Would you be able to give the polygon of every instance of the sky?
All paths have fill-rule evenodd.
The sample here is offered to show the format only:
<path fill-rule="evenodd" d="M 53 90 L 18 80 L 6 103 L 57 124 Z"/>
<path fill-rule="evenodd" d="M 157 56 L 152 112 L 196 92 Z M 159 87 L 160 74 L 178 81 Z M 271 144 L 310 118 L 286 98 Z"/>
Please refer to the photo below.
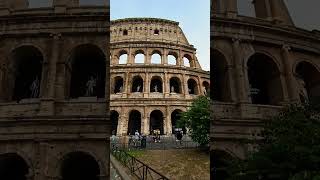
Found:
<path fill-rule="evenodd" d="M 136 17 L 150 17 L 167 19 L 179 22 L 179 25 L 182 29 L 190 44 L 194 45 L 197 50 L 196 55 L 201 65 L 202 69 L 206 70 L 210 70 L 210 0 L 110 0 L 111 10 L 111 20 L 123 18 Z"/>

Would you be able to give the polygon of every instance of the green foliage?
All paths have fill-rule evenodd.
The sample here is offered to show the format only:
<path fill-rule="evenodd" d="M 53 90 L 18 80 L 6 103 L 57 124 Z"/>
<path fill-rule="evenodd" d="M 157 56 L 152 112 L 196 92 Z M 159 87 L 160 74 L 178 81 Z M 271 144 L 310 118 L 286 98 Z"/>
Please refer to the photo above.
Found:
<path fill-rule="evenodd" d="M 254 152 L 245 160 L 240 161 L 232 165 L 230 174 L 234 174 L 232 179 L 244 179 L 289 180 L 318 180 L 320 177 L 320 131 L 319 104 L 308 104 L 304 105 L 293 105 L 289 107 L 278 116 L 264 123 L 264 139 L 257 152 Z"/>
<path fill-rule="evenodd" d="M 197 142 L 198 143 L 202 146 L 206 146 L 209 142 L 210 122 L 210 99 L 205 96 L 201 96 L 196 99 L 193 102 L 190 108 L 187 112 L 182 113 L 182 115 L 180 119 L 177 123 L 178 127 L 187 127 L 189 130 L 190 135 L 193 141 Z"/>

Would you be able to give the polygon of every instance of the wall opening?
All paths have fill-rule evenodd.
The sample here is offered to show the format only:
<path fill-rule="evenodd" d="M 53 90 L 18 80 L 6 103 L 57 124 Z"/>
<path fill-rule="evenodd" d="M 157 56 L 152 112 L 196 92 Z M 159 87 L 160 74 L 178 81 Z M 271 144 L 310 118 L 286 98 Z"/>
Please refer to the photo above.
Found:
<path fill-rule="evenodd" d="M 131 92 L 143 92 L 143 79 L 139 76 L 135 76 L 134 78 L 133 76 L 132 85 Z"/>
<path fill-rule="evenodd" d="M 153 130 L 160 130 L 160 134 L 162 135 L 164 134 L 164 130 L 163 125 L 164 125 L 163 120 L 163 115 L 161 111 L 159 110 L 155 110 L 151 112 L 150 117 L 150 134 L 152 134 Z"/>
<path fill-rule="evenodd" d="M 170 80 L 170 93 L 182 93 L 181 84 L 181 83 L 180 79 L 176 77 L 172 77 Z"/>
<path fill-rule="evenodd" d="M 4 154 L 0 155 L 0 175 L 1 179 L 8 180 L 28 180 L 27 177 L 27 176 L 29 173 L 29 168 L 27 164 L 23 158 L 18 155 L 14 153 L 6 153 L 8 154 Z"/>
<path fill-rule="evenodd" d="M 154 92 L 161 93 L 163 92 L 162 84 L 162 80 L 161 77 L 157 76 L 153 77 L 152 77 L 150 85 L 150 92 Z"/>
<path fill-rule="evenodd" d="M 110 115 L 111 123 L 111 134 L 113 135 L 117 135 L 117 130 L 119 117 L 119 113 L 116 111 L 111 111 Z"/>
<path fill-rule="evenodd" d="M 129 117 L 128 128 L 127 135 L 134 135 L 137 130 L 141 135 L 141 113 L 138 111 L 136 110 L 134 110 L 130 112 Z"/>

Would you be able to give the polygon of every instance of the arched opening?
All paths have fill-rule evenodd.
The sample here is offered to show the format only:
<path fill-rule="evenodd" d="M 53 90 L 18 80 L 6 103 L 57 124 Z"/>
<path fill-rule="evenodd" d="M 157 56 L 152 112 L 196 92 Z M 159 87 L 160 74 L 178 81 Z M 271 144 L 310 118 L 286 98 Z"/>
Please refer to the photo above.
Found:
<path fill-rule="evenodd" d="M 229 74 L 229 70 L 226 59 L 225 58 L 223 54 L 218 51 L 214 50 L 211 50 L 211 54 L 212 60 L 210 65 L 212 70 L 213 84 L 213 91 L 211 94 L 211 98 L 216 101 L 226 102 L 230 102 L 232 101 L 231 96 L 230 79 Z"/>
<path fill-rule="evenodd" d="M 194 95 L 198 95 L 199 94 L 198 90 L 198 86 L 196 81 L 193 79 L 189 79 L 187 83 L 188 83 L 188 90 L 189 94 Z"/>
<path fill-rule="evenodd" d="M 182 93 L 181 90 L 181 83 L 180 79 L 176 77 L 172 77 L 170 80 L 170 93 Z"/>
<path fill-rule="evenodd" d="M 160 130 L 160 134 L 162 135 L 164 134 L 163 121 L 163 113 L 159 110 L 155 110 L 151 112 L 150 117 L 150 134 L 151 134 L 153 130 Z"/>
<path fill-rule="evenodd" d="M 225 180 L 231 177 L 229 170 L 230 166 L 234 160 L 234 158 L 228 153 L 224 151 L 218 150 L 214 150 L 210 151 L 210 173 L 213 177 L 213 179 Z"/>
<path fill-rule="evenodd" d="M 151 59 L 151 63 L 154 64 L 161 64 L 161 56 L 159 52 L 156 52 L 152 54 Z"/>
<path fill-rule="evenodd" d="M 282 86 L 280 77 L 280 73 L 278 68 L 274 61 L 270 57 L 263 54 L 257 53 L 250 57 L 247 63 L 248 69 L 248 75 L 250 90 L 249 95 L 251 96 L 251 100 L 253 104 L 277 105 L 283 100 Z"/>
<path fill-rule="evenodd" d="M 189 58 L 187 57 L 189 56 L 185 56 L 184 58 L 183 56 L 183 62 L 185 67 L 191 67 L 191 62 Z"/>
<path fill-rule="evenodd" d="M 112 135 L 116 135 L 117 133 L 117 128 L 118 124 L 119 114 L 117 111 L 111 111 L 110 115 L 111 123 L 111 133 Z"/>
<path fill-rule="evenodd" d="M 157 29 L 154 30 L 154 35 L 159 35 L 159 30 Z"/>
<path fill-rule="evenodd" d="M 133 62 L 137 64 L 141 64 L 145 63 L 145 56 L 143 52 L 142 51 L 138 51 L 135 56 L 135 61 Z"/>
<path fill-rule="evenodd" d="M 87 44 L 85 45 L 81 45 L 75 48 L 72 52 L 70 60 L 71 64 L 71 79 L 70 96 L 71 98 L 86 97 L 96 97 L 100 98 L 104 97 L 105 93 L 105 81 L 106 71 L 105 56 L 103 52 L 102 52 L 100 48 L 94 45 Z"/>
<path fill-rule="evenodd" d="M 29 173 L 29 169 L 28 165 L 24 159 L 15 153 L 6 153 L 8 154 L 4 154 L 0 155 L 0 175 L 1 179 L 8 180 L 27 180 L 27 176 Z"/>
<path fill-rule="evenodd" d="M 320 98 L 320 73 L 317 68 L 310 63 L 304 61 L 299 63 L 296 67 L 295 73 L 296 75 L 297 86 L 299 90 L 299 94 L 301 102 L 307 102 L 316 98 Z"/>
<path fill-rule="evenodd" d="M 19 102 L 22 99 L 39 98 L 40 92 L 40 88 L 42 76 L 42 72 L 43 56 L 41 52 L 36 48 L 32 46 L 22 46 L 12 51 L 10 58 L 10 66 L 9 70 L 10 70 L 8 77 L 8 86 L 10 90 L 8 94 L 14 93 L 8 97 L 8 100 L 14 100 Z"/>
<path fill-rule="evenodd" d="M 127 64 L 128 56 L 127 52 L 125 51 L 121 51 L 119 54 L 119 64 Z"/>
<path fill-rule="evenodd" d="M 204 95 L 210 95 L 210 84 L 206 81 L 205 81 L 202 83 L 203 87 L 203 91 Z"/>
<path fill-rule="evenodd" d="M 182 130 L 184 134 L 186 133 L 186 129 L 187 128 L 178 126 L 177 122 L 180 120 L 182 111 L 178 109 L 174 110 L 171 114 L 171 118 L 172 132 L 173 134 L 177 131 L 181 129 L 182 129 Z"/>
<path fill-rule="evenodd" d="M 141 132 L 141 113 L 139 111 L 135 110 L 134 110 L 130 112 L 129 116 L 128 129 L 127 134 L 130 135 L 134 135 L 137 130 L 140 134 Z"/>
<path fill-rule="evenodd" d="M 123 31 L 123 35 L 126 36 L 128 35 L 128 31 L 126 29 Z"/>
<path fill-rule="evenodd" d="M 135 76 L 132 81 L 132 85 L 131 92 L 143 92 L 143 79 L 139 76 Z"/>
<path fill-rule="evenodd" d="M 168 64 L 171 65 L 177 65 L 177 60 L 176 56 L 175 56 L 171 54 L 170 53 L 167 57 L 168 61 Z"/>
<path fill-rule="evenodd" d="M 157 76 L 153 77 L 152 77 L 150 85 L 150 92 L 155 92 L 162 93 L 163 91 L 162 85 L 162 81 L 161 77 Z"/>
<path fill-rule="evenodd" d="M 73 152 L 66 155 L 63 160 L 61 168 L 61 172 L 62 180 L 99 180 L 100 170 L 99 165 L 95 158 L 88 154 L 83 152 Z"/>
<path fill-rule="evenodd" d="M 123 78 L 119 76 L 118 76 L 114 78 L 114 94 L 121 93 L 123 92 Z"/>
<path fill-rule="evenodd" d="M 256 17 L 255 12 L 256 12 L 255 10 L 255 6 L 253 1 L 251 0 L 237 0 L 238 14 L 244 16 L 252 17 Z"/>

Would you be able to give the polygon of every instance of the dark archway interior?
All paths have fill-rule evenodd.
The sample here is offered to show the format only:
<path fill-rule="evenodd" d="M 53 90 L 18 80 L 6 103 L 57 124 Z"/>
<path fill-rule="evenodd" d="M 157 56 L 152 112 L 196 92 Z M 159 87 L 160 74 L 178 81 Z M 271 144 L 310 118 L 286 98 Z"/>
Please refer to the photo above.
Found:
<path fill-rule="evenodd" d="M 111 133 L 112 135 L 116 135 L 117 133 L 117 128 L 118 124 L 119 114 L 117 111 L 111 111 L 110 115 L 111 123 Z"/>
<path fill-rule="evenodd" d="M 116 94 L 117 93 L 121 93 L 123 90 L 123 78 L 121 77 L 116 77 L 114 81 L 115 81 L 114 84 L 114 93 Z"/>
<path fill-rule="evenodd" d="M 139 76 L 137 76 L 133 78 L 132 85 L 132 92 L 143 92 L 143 81 L 141 77 Z"/>
<path fill-rule="evenodd" d="M 71 98 L 75 98 L 87 96 L 94 97 L 103 98 L 105 95 L 105 81 L 106 71 L 105 56 L 103 52 L 97 47 L 93 45 L 81 45 L 76 48 L 73 52 L 71 57 L 72 69 L 70 95 Z M 89 85 L 90 80 L 93 80 L 95 85 L 93 88 L 93 94 L 87 94 L 87 90 Z"/>
<path fill-rule="evenodd" d="M 197 95 L 198 94 L 198 90 L 196 81 L 192 79 L 189 79 L 187 83 L 188 83 L 188 88 L 189 94 Z"/>
<path fill-rule="evenodd" d="M 153 111 L 152 112 L 150 115 L 150 135 L 152 131 L 158 129 L 160 130 L 160 134 L 164 134 L 163 121 L 163 115 L 161 111 L 157 110 Z"/>
<path fill-rule="evenodd" d="M 210 93 L 212 99 L 216 101 L 227 102 L 231 102 L 231 92 L 229 79 L 227 63 L 225 58 L 224 55 L 219 52 L 215 50 L 211 50 L 211 56 L 213 60 L 212 60 L 210 65 L 212 70 L 212 76 L 211 74 L 214 83 L 212 85 L 213 92 Z"/>
<path fill-rule="evenodd" d="M 254 54 L 249 60 L 247 64 L 248 68 L 248 75 L 250 87 L 250 92 L 249 92 L 253 104 L 257 104 L 276 105 L 280 103 L 283 100 L 282 95 L 282 87 L 280 77 L 280 73 L 276 65 L 271 58 L 265 55 L 261 54 Z"/>
<path fill-rule="evenodd" d="M 182 129 L 185 135 L 186 132 L 186 128 L 185 127 L 181 127 L 177 126 L 177 124 L 178 120 L 182 117 L 181 116 L 182 111 L 180 110 L 174 110 L 171 114 L 171 121 L 172 129 L 172 133 L 175 133 L 175 128 L 182 128 Z"/>
<path fill-rule="evenodd" d="M 12 153 L 8 153 L 10 154 L 6 154 L 0 155 L 0 179 L 7 180 L 27 180 L 26 176 L 27 176 L 29 172 L 29 168 L 27 164 L 24 160 L 24 159 L 19 156 L 19 155 Z"/>
<path fill-rule="evenodd" d="M 210 95 L 210 84 L 208 82 L 204 81 L 203 84 L 204 89 L 205 89 L 207 94 Z"/>
<path fill-rule="evenodd" d="M 296 68 L 296 74 L 303 80 L 305 84 L 305 88 L 307 92 L 309 100 L 318 99 L 320 96 L 320 72 L 311 64 L 307 62 L 302 62 L 298 64 Z"/>
<path fill-rule="evenodd" d="M 80 152 L 74 152 L 67 155 L 66 156 L 62 164 L 61 172 L 62 178 L 62 180 L 99 180 L 100 170 L 99 165 L 95 159 L 90 155 L 86 153 Z"/>
<path fill-rule="evenodd" d="M 138 111 L 135 110 L 130 112 L 128 126 L 128 130 L 127 134 L 130 135 L 134 135 L 137 129 L 140 134 L 141 132 L 141 113 Z"/>
<path fill-rule="evenodd" d="M 150 86 L 150 92 L 157 92 L 162 93 L 163 91 L 161 78 L 159 77 L 155 77 L 153 78 L 152 78 Z"/>
<path fill-rule="evenodd" d="M 14 73 L 15 81 L 13 94 L 12 99 L 18 101 L 22 99 L 33 98 L 39 98 L 42 70 L 43 56 L 39 50 L 34 47 L 30 46 L 23 46 L 13 51 L 12 58 L 14 65 L 13 70 L 14 68 Z"/>
<path fill-rule="evenodd" d="M 213 150 L 211 151 L 210 152 L 210 174 L 213 176 L 211 176 L 213 179 L 226 180 L 231 177 L 228 171 L 233 160 L 234 160 L 233 157 L 226 152 L 217 150 L 218 151 Z"/>
<path fill-rule="evenodd" d="M 180 84 L 181 84 L 179 79 L 175 77 L 174 77 L 170 79 L 170 92 L 173 93 L 181 93 L 181 88 Z"/>

